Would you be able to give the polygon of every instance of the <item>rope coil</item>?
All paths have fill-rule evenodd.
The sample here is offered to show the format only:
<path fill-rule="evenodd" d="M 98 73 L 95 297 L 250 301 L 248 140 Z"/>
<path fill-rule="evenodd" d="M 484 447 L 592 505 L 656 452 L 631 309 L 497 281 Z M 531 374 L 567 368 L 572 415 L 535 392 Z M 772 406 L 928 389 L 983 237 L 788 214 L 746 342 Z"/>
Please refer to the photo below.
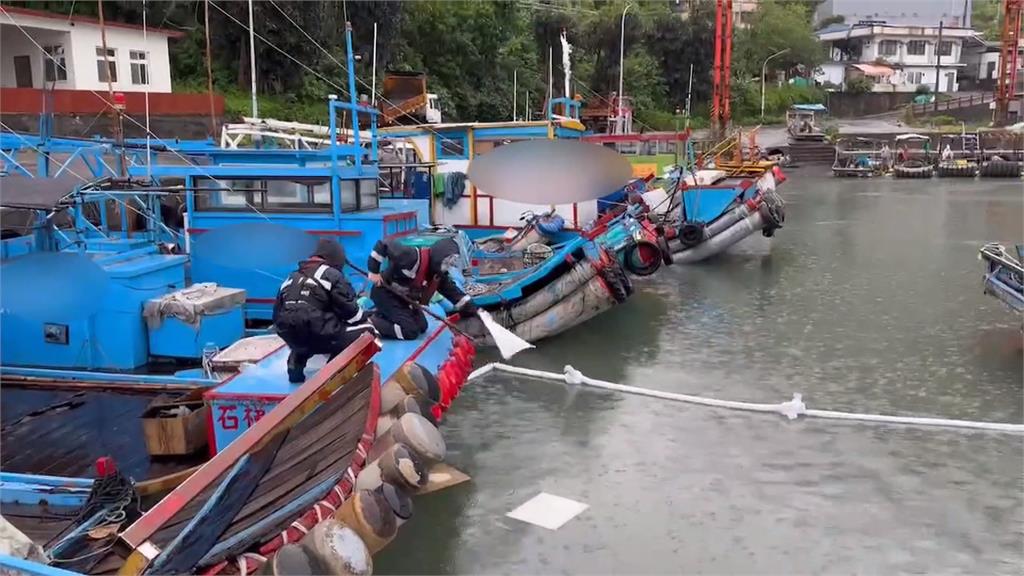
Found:
<path fill-rule="evenodd" d="M 789 401 L 778 403 L 756 403 L 710 398 L 625 385 L 589 378 L 570 365 L 565 366 L 562 374 L 518 367 L 500 363 L 490 363 L 470 373 L 469 380 L 480 378 L 494 371 L 526 376 L 549 381 L 558 381 L 573 385 L 581 385 L 596 388 L 712 407 L 755 412 L 781 414 L 791 421 L 801 417 L 894 424 L 980 430 L 1019 434 L 1024 433 L 1024 424 L 974 421 L 928 417 L 919 417 L 853 413 L 807 408 L 800 393 L 795 393 Z"/>

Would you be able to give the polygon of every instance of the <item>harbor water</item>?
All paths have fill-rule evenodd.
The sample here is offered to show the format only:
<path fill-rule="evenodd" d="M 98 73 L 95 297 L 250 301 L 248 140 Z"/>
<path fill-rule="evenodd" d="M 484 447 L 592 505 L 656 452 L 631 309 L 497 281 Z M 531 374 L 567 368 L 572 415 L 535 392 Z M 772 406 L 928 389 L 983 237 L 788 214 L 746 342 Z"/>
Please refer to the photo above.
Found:
<path fill-rule="evenodd" d="M 1024 436 L 819 420 L 788 421 L 781 416 L 719 410 L 493 373 L 467 386 L 444 422 L 450 462 L 473 476 L 472 482 L 416 500 L 416 516 L 374 561 L 377 573 L 759 573 L 863 573 L 1020 574 L 1024 565 Z M 823 168 L 794 168 L 780 191 L 787 201 L 787 222 L 773 239 L 750 238 L 725 257 L 696 266 L 674 266 L 636 284 L 637 294 L 626 304 L 513 359 L 516 365 L 559 372 L 567 362 L 593 378 L 662 390 L 753 402 L 782 402 L 798 391 L 809 408 L 1022 423 L 1022 320 L 983 292 L 978 248 L 987 241 L 1024 242 L 1024 188 L 1018 180 L 835 180 Z M 506 518 L 505 514 L 542 491 L 587 503 L 588 509 L 556 531 Z"/>

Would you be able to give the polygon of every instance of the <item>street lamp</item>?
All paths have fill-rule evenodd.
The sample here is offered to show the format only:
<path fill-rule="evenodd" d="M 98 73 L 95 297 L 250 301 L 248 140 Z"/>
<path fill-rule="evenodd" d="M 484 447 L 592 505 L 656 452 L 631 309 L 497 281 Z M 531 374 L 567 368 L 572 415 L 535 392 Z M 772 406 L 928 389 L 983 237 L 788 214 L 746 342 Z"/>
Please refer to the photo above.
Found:
<path fill-rule="evenodd" d="M 762 122 L 764 118 L 765 106 L 765 93 L 766 69 L 768 61 L 774 58 L 790 51 L 788 47 L 769 56 L 765 59 L 762 67 L 761 84 L 761 100 L 760 115 Z"/>
<path fill-rule="evenodd" d="M 620 30 L 620 63 L 618 89 L 617 108 L 616 114 L 619 125 L 619 133 L 622 129 L 622 111 L 623 81 L 624 59 L 624 25 L 626 12 L 633 5 L 627 2 L 622 12 Z"/>

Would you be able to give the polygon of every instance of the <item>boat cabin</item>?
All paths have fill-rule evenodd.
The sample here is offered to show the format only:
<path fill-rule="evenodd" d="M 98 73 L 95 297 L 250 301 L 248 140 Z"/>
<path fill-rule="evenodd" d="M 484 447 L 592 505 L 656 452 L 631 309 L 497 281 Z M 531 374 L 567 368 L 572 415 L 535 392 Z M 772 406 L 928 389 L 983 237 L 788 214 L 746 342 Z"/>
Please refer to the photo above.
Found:
<path fill-rule="evenodd" d="M 827 112 L 827 108 L 821 104 L 793 104 L 787 112 L 786 117 L 787 130 L 792 138 L 798 140 L 823 140 L 825 136 L 824 132 L 820 125 L 821 117 Z"/>
<path fill-rule="evenodd" d="M 577 204 L 546 206 L 512 202 L 492 197 L 464 178 L 471 159 L 506 144 L 523 140 L 564 138 L 579 139 L 586 130 L 578 118 L 579 102 L 553 98 L 547 119 L 534 121 L 459 123 L 388 127 L 380 129 L 381 143 L 403 143 L 414 150 L 415 160 L 406 165 L 421 171 L 432 166 L 433 175 L 427 185 L 413 185 L 409 196 L 392 198 L 396 200 L 416 200 L 429 202 L 430 223 L 491 232 L 520 224 L 520 216 L 527 211 L 539 213 L 553 209 L 564 219 L 568 227 L 579 229 L 596 216 L 596 206 Z M 397 164 L 381 170 L 406 168 Z M 555 114 L 558 105 L 566 115 Z"/>

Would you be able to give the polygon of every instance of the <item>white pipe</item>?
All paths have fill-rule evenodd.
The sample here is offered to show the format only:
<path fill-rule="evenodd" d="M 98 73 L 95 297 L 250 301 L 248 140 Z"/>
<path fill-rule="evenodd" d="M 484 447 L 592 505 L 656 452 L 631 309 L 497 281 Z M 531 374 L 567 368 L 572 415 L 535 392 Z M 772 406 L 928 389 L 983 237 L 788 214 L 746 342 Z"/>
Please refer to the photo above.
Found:
<path fill-rule="evenodd" d="M 517 69 L 514 69 L 513 84 L 513 112 L 512 119 L 514 123 L 517 119 Z"/>
<path fill-rule="evenodd" d="M 259 118 L 258 112 L 256 71 L 255 55 L 253 5 L 253 0 L 248 0 L 249 33 L 250 53 L 251 98 L 251 108 L 253 118 Z"/>
<path fill-rule="evenodd" d="M 377 23 L 374 21 L 373 30 L 373 45 L 372 68 L 371 93 L 371 103 L 375 108 L 376 104 L 376 92 L 375 88 L 376 84 L 377 48 L 377 36 L 378 30 Z"/>
<path fill-rule="evenodd" d="M 548 105 L 550 108 L 550 102 L 553 96 L 553 47 L 549 45 L 549 56 L 548 60 L 549 64 L 548 85 L 548 92 L 547 97 Z"/>
<path fill-rule="evenodd" d="M 566 365 L 563 374 L 522 368 L 501 363 L 491 363 L 476 370 L 469 375 L 470 380 L 498 371 L 552 381 L 559 381 L 568 384 L 582 385 L 596 388 L 700 405 L 744 411 L 778 413 L 792 420 L 802 416 L 828 419 L 953 428 L 983 430 L 1021 434 L 1024 430 L 1024 424 L 973 421 L 926 417 L 895 416 L 808 409 L 802 400 L 802 394 L 795 393 L 790 401 L 773 404 L 724 400 L 667 392 L 597 380 L 585 376 L 570 365 Z"/>

